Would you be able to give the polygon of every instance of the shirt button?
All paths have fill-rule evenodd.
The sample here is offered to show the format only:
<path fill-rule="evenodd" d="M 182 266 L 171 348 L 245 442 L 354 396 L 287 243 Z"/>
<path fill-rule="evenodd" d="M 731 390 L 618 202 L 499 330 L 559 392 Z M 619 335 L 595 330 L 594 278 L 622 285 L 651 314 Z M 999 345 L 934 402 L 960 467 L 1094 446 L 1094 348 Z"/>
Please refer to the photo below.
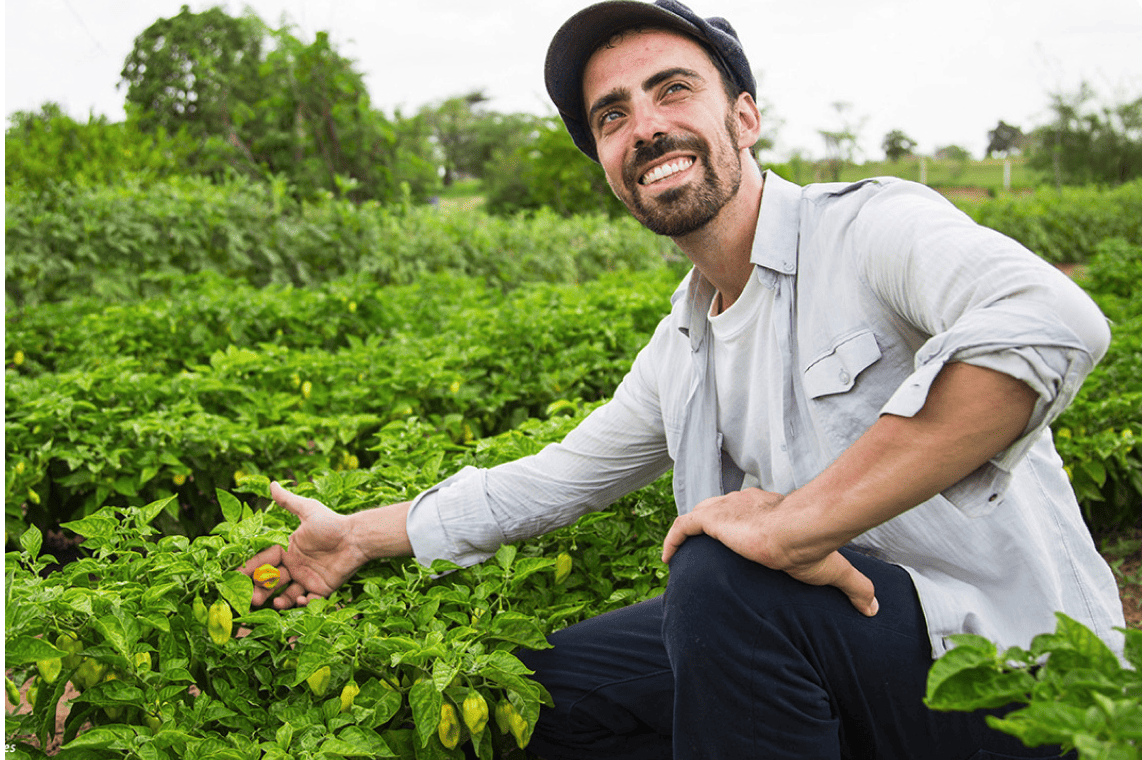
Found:
<path fill-rule="evenodd" d="M 785 262 L 783 266 L 784 271 L 788 272 L 792 272 L 794 268 L 794 264 L 791 262 Z"/>
<path fill-rule="evenodd" d="M 839 375 L 839 379 L 841 383 L 847 385 L 850 381 L 850 376 L 848 372 L 842 369 Z"/>

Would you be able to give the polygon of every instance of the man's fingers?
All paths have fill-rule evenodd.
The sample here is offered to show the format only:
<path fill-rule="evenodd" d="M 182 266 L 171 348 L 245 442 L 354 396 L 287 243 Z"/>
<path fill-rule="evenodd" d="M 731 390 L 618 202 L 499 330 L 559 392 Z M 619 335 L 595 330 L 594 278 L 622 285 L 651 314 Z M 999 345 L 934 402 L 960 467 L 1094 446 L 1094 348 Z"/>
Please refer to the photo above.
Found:
<path fill-rule="evenodd" d="M 838 551 L 834 551 L 814 570 L 806 574 L 791 573 L 800 580 L 817 585 L 831 585 L 842 591 L 858 611 L 867 616 L 875 616 L 879 608 L 874 585 L 870 579 L 858 570 Z"/>
<path fill-rule="evenodd" d="M 239 570 L 245 574 L 251 576 L 256 569 L 264 564 L 268 564 L 276 567 L 282 564 L 284 557 L 284 548 L 275 544 L 259 552 L 251 557 Z"/>
<path fill-rule="evenodd" d="M 287 609 L 296 606 L 304 606 L 308 601 L 306 588 L 295 581 L 281 594 L 275 598 L 273 603 L 275 608 L 280 609 Z"/>
<path fill-rule="evenodd" d="M 699 518 L 695 517 L 695 512 L 691 512 L 675 519 L 664 540 L 662 558 L 663 563 L 668 563 L 677 550 L 688 537 L 705 533 Z"/>

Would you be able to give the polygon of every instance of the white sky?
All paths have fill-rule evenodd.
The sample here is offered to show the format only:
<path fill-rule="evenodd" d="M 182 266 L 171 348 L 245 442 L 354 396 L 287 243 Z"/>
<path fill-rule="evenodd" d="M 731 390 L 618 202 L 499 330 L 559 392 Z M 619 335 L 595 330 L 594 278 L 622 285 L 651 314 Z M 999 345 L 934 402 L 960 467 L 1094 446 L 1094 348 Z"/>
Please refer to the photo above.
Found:
<path fill-rule="evenodd" d="M 777 158 L 797 149 L 818 158 L 825 150 L 817 130 L 841 127 L 832 103 L 848 102 L 851 121 L 864 120 L 861 133 L 864 160 L 882 159 L 881 139 L 891 129 L 900 129 L 917 141 L 924 154 L 954 142 L 980 156 L 986 144 L 986 133 L 1001 119 L 1027 129 L 1048 122 L 1049 93 L 1074 91 L 1085 78 L 1107 102 L 1142 97 L 1142 0 L 960 0 L 950 4 L 925 0 L 693 0 L 688 4 L 703 15 L 722 15 L 734 24 L 760 78 L 760 93 L 783 123 L 778 135 Z M 274 27 L 287 20 L 301 39 L 311 42 L 316 31 L 327 30 L 338 53 L 355 61 L 365 77 L 374 108 L 410 113 L 427 103 L 480 88 L 493 98 L 488 107 L 503 112 L 554 113 L 543 87 L 542 68 L 547 45 L 558 26 L 589 0 L 140 0 L 5 0 L 5 112 L 36 110 L 44 101 L 58 101 L 71 116 L 84 120 L 91 110 L 115 120 L 123 118 L 123 93 L 115 87 L 134 38 L 158 18 L 176 16 L 184 3 L 196 12 L 218 4 L 238 16 L 247 5 Z"/>

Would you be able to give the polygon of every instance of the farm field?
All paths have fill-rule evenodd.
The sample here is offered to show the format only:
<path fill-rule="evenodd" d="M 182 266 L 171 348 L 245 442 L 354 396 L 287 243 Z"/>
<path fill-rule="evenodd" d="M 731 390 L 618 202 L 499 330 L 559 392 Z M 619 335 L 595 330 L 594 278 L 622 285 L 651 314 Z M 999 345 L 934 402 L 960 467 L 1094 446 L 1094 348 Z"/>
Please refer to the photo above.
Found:
<path fill-rule="evenodd" d="M 486 467 L 533 452 L 562 436 L 609 395 L 655 327 L 684 268 L 674 251 L 632 223 L 539 214 L 503 221 L 466 208 L 392 210 L 330 201 L 295 215 L 273 212 L 273 198 L 243 185 L 224 189 L 193 184 L 96 190 L 65 199 L 9 197 L 6 332 L 6 649 L 9 684 L 7 741 L 28 758 L 49 747 L 65 758 L 314 758 L 347 756 L 418 758 L 527 758 L 525 745 L 545 695 L 513 653 L 563 626 L 661 593 L 667 573 L 657 554 L 674 511 L 668 476 L 559 532 L 504 547 L 480 566 L 422 569 L 410 561 L 372 563 L 328 600 L 287 612 L 252 608 L 250 581 L 234 569 L 257 550 L 284 541 L 297 521 L 268 503 L 268 481 L 278 479 L 344 513 L 410 498 L 466 465 Z M 1131 627 L 1142 628 L 1142 305 L 1136 284 L 1142 272 L 1142 236 L 1130 212 L 1142 191 L 1139 185 L 1117 193 L 1094 191 L 975 202 L 965 210 L 1054 257 L 1083 263 L 1075 276 L 1113 321 L 1113 347 L 1053 431 L 1088 520 L 1116 573 Z"/>

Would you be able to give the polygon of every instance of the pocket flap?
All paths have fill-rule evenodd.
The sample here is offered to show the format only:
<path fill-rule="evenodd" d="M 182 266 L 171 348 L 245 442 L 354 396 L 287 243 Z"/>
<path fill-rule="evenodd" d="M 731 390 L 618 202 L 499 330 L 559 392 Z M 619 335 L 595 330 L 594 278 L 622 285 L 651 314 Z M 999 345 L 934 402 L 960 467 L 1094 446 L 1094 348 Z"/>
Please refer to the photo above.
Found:
<path fill-rule="evenodd" d="M 881 353 L 872 330 L 865 330 L 858 333 L 848 335 L 839 340 L 829 351 L 815 359 L 804 371 L 804 384 L 810 397 L 815 398 L 849 391 L 853 386 L 857 377 L 861 372 L 880 358 Z"/>

